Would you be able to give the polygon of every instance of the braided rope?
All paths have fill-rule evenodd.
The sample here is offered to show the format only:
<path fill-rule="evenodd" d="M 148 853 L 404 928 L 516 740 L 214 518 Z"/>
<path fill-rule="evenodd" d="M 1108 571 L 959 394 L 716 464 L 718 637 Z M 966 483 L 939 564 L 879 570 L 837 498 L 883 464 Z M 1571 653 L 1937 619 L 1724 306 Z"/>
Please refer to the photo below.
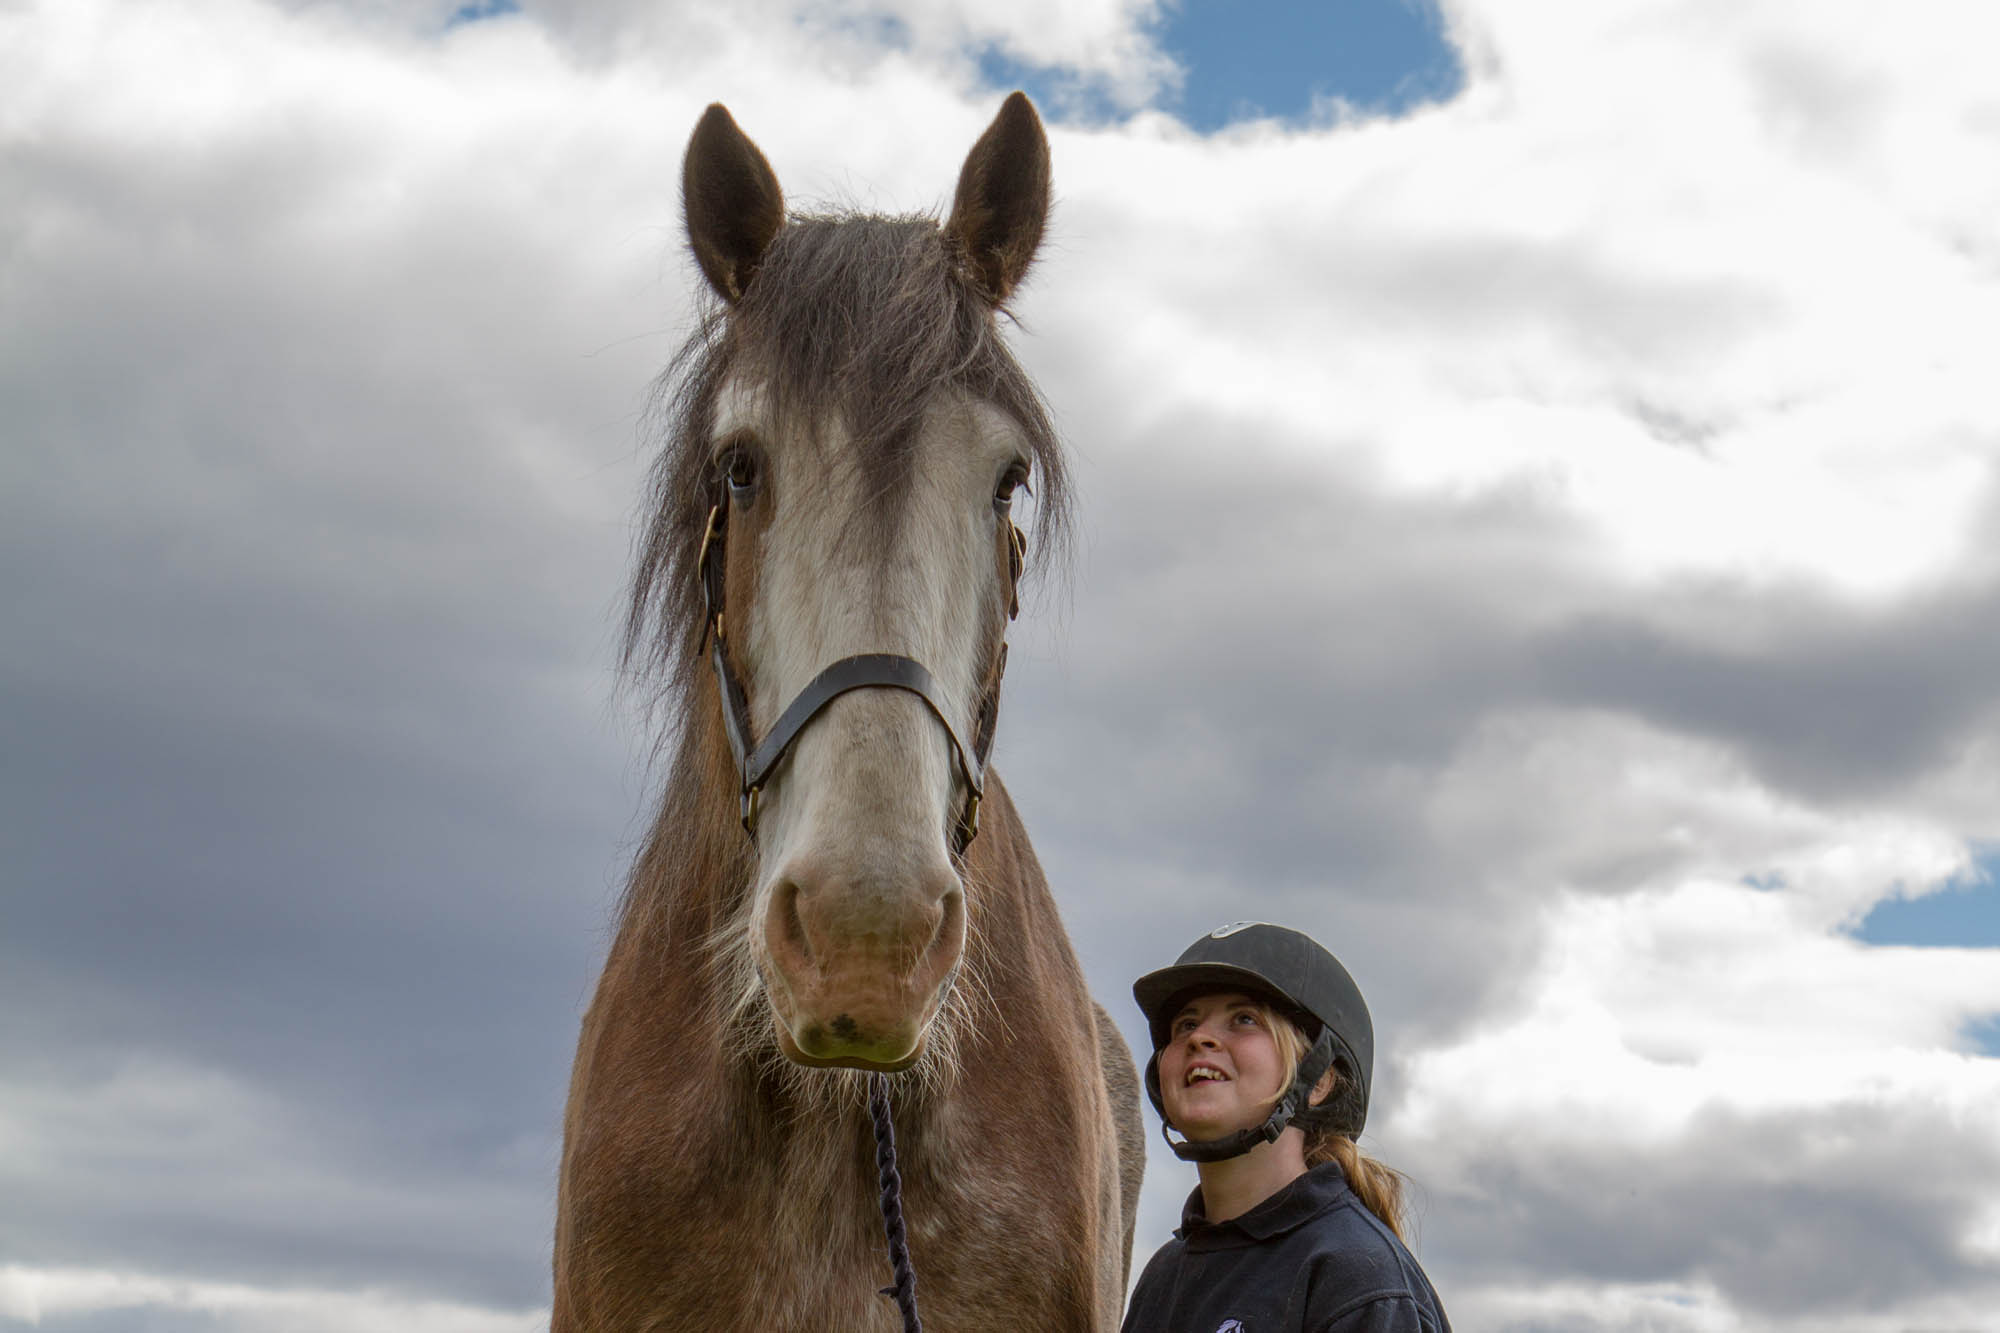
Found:
<path fill-rule="evenodd" d="M 870 1079 L 869 1105 L 876 1138 L 878 1172 L 881 1191 L 880 1202 L 894 1280 L 893 1286 L 883 1288 L 881 1294 L 893 1297 L 901 1314 L 904 1333 L 922 1333 L 922 1325 L 916 1308 L 915 1277 L 909 1254 L 901 1197 L 901 1180 L 897 1165 L 887 1077 L 877 1072 Z"/>

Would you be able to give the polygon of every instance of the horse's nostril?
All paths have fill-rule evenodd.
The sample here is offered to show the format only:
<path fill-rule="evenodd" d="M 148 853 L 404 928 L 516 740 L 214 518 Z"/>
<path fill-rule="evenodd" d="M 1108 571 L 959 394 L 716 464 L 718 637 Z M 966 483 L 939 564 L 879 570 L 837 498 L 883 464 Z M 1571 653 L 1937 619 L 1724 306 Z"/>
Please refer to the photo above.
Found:
<path fill-rule="evenodd" d="M 962 945 L 964 934 L 964 893 L 954 887 L 942 896 L 938 923 L 925 950 L 926 954 L 942 946 L 951 949 L 955 957 Z"/>
<path fill-rule="evenodd" d="M 799 906 L 799 890 L 795 881 L 786 878 L 773 890 L 778 896 L 775 915 L 786 945 L 795 951 L 807 966 L 813 965 L 814 956 Z"/>

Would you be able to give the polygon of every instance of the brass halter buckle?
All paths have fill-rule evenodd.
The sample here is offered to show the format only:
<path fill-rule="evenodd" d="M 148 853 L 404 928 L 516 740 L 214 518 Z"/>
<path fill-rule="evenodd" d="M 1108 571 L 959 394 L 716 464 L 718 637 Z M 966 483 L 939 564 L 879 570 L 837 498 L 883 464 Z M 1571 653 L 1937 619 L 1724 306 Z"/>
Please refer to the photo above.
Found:
<path fill-rule="evenodd" d="M 1026 538 L 1020 527 L 1009 521 L 1009 600 L 1008 617 L 1010 621 L 1018 617 L 1020 607 L 1018 585 L 1025 566 Z"/>
<path fill-rule="evenodd" d="M 723 609 L 714 603 L 708 571 L 711 550 L 722 531 L 723 517 L 723 506 L 719 503 L 712 507 L 708 517 L 698 556 L 696 570 L 697 577 L 701 583 L 707 608 L 713 617 L 713 629 L 717 640 L 723 637 Z"/>

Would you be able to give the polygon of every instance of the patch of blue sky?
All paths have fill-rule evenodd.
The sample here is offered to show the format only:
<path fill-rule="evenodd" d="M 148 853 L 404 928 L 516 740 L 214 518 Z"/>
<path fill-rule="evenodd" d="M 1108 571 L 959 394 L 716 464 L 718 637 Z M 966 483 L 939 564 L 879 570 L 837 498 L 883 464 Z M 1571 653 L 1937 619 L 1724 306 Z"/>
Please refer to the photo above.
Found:
<path fill-rule="evenodd" d="M 1891 899 L 1878 904 L 1854 930 L 1855 937 L 1868 944 L 1931 947 L 2000 948 L 2000 846 L 1981 848 L 1976 859 L 1977 872 L 1952 886 L 1917 897 Z"/>
<path fill-rule="evenodd" d="M 1363 113 L 1396 115 L 1420 104 L 1448 99 L 1463 86 L 1463 68 L 1430 0 L 1168 0 L 1153 38 L 1185 71 L 1181 90 L 1164 94 L 1160 107 L 1205 134 L 1241 121 L 1268 118 L 1301 124 L 1322 117 L 1335 100 Z M 995 49 L 981 55 L 982 78 L 993 88 L 1023 88 L 1046 110 L 1093 119 L 1115 118 L 1120 112 L 1107 98 L 1069 72 L 1029 66 Z"/>
<path fill-rule="evenodd" d="M 447 28 L 515 14 L 521 11 L 519 0 L 468 0 L 451 13 L 446 23 Z"/>
<path fill-rule="evenodd" d="M 1171 0 L 1158 36 L 1159 44 L 1183 66 L 1187 75 L 1176 110 L 1189 125 L 1206 133 L 1240 120 L 1272 117 L 1289 121 L 1309 120 L 1324 104 L 1335 99 L 1363 112 L 1398 114 L 1420 104 L 1448 99 L 1463 85 L 1463 70 L 1431 0 Z"/>
<path fill-rule="evenodd" d="M 1976 1053 L 1991 1058 L 2000 1058 L 2000 1015 L 1990 1015 L 1982 1019 L 1969 1023 L 1964 1030 L 1965 1039 Z"/>

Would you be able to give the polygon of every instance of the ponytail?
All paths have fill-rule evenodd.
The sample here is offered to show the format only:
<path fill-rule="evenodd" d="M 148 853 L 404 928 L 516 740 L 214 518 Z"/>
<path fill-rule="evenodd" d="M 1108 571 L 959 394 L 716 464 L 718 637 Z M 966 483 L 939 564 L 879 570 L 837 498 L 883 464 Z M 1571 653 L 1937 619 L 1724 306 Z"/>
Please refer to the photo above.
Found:
<path fill-rule="evenodd" d="M 1353 1192 L 1368 1209 L 1404 1243 L 1408 1244 L 1404 1175 L 1361 1152 L 1354 1138 L 1337 1130 L 1317 1129 L 1305 1131 L 1304 1157 L 1309 1168 L 1330 1162 L 1338 1164 Z M 1267 1004 L 1257 1006 L 1276 1045 L 1282 1065 L 1296 1072 L 1307 1047 L 1304 1036 L 1290 1018 Z M 1347 1077 L 1335 1068 L 1332 1087 L 1322 1103 L 1337 1098 Z"/>
<path fill-rule="evenodd" d="M 1309 1167 L 1331 1162 L 1338 1163 L 1350 1187 L 1363 1204 L 1406 1245 L 1410 1242 L 1406 1230 L 1405 1178 L 1402 1174 L 1366 1155 L 1353 1138 L 1338 1132 L 1321 1130 L 1309 1135 L 1305 1148 L 1305 1159 Z"/>

